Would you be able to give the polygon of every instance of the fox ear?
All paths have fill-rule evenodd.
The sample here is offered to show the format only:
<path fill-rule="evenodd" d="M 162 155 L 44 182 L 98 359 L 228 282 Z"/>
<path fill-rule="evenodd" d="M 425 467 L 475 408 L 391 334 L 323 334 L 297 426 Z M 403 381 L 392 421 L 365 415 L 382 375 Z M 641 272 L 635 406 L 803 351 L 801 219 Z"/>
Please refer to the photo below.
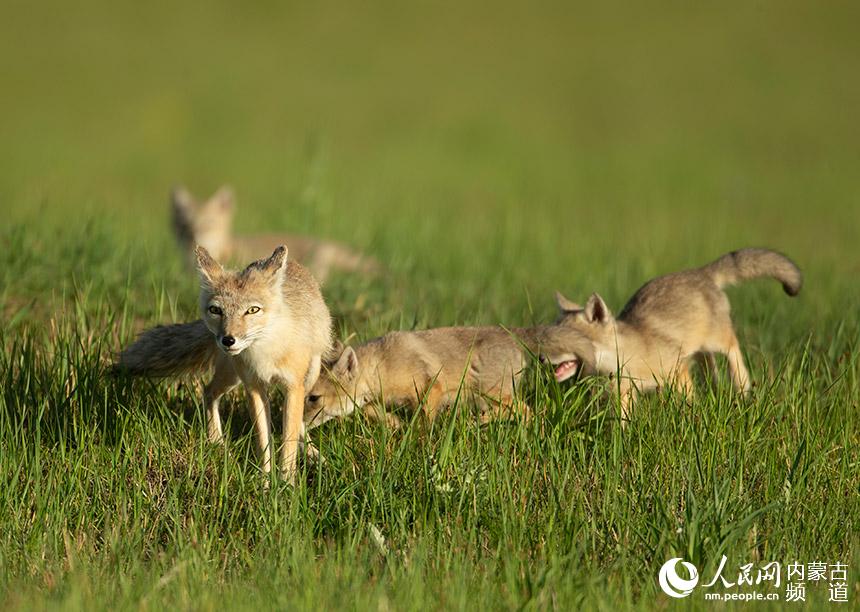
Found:
<path fill-rule="evenodd" d="M 612 316 L 606 304 L 599 294 L 595 293 L 590 296 L 584 310 L 586 319 L 589 323 L 597 323 L 602 324 L 608 322 L 612 317 Z"/>
<path fill-rule="evenodd" d="M 196 209 L 196 203 L 193 196 L 185 187 L 180 185 L 175 187 L 171 192 L 170 197 L 172 207 L 175 213 L 180 214 L 189 219 Z"/>
<path fill-rule="evenodd" d="M 345 380 L 351 380 L 358 374 L 358 361 L 356 353 L 352 347 L 346 347 L 332 368 L 332 372 L 338 379 Z"/>
<path fill-rule="evenodd" d="M 203 282 L 210 286 L 216 285 L 224 273 L 224 269 L 209 253 L 204 247 L 197 245 L 195 248 L 197 267 Z"/>
<path fill-rule="evenodd" d="M 271 256 L 260 264 L 258 269 L 263 273 L 269 276 L 276 285 L 280 285 L 283 281 L 283 276 L 285 272 L 288 259 L 288 250 L 286 246 L 282 245 L 275 249 Z"/>
<path fill-rule="evenodd" d="M 562 314 L 584 310 L 582 306 L 566 298 L 560 291 L 556 291 L 555 296 L 558 307 Z"/>
<path fill-rule="evenodd" d="M 196 211 L 196 204 L 193 197 L 189 191 L 181 186 L 177 186 L 172 190 L 170 195 L 173 227 L 183 247 L 186 247 L 194 244 L 194 231 Z"/>
<path fill-rule="evenodd" d="M 346 348 L 344 344 L 338 339 L 334 339 L 330 348 L 327 352 L 323 357 L 323 362 L 333 364 L 342 354 Z"/>
<path fill-rule="evenodd" d="M 229 185 L 224 185 L 217 190 L 210 200 L 213 203 L 218 206 L 221 211 L 229 213 L 233 212 L 235 208 L 235 195 L 233 190 Z"/>

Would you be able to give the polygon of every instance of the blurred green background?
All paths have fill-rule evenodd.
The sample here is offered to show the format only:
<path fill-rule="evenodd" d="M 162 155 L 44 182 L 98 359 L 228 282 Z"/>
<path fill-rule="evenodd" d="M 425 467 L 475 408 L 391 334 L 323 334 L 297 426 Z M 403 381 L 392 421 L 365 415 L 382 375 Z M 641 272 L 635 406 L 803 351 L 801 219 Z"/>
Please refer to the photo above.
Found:
<path fill-rule="evenodd" d="M 575 294 L 601 288 L 616 304 L 649 275 L 708 260 L 726 249 L 752 244 L 771 245 L 796 257 L 804 267 L 844 276 L 860 272 L 855 241 L 860 223 L 860 121 L 860 38 L 855 34 L 860 10 L 855 2 L 762 2 L 718 3 L 318 3 L 6 3 L 0 29 L 0 135 L 0 198 L 7 223 L 25 222 L 36 233 L 40 222 L 68 233 L 93 218 L 105 218 L 109 235 L 122 237 L 141 258 L 178 260 L 167 246 L 167 192 L 173 184 L 184 183 L 201 196 L 231 182 L 239 198 L 238 230 L 288 229 L 331 237 L 368 249 L 396 269 L 419 272 L 427 285 L 462 279 L 465 304 L 524 291 L 543 294 L 557 285 Z"/>

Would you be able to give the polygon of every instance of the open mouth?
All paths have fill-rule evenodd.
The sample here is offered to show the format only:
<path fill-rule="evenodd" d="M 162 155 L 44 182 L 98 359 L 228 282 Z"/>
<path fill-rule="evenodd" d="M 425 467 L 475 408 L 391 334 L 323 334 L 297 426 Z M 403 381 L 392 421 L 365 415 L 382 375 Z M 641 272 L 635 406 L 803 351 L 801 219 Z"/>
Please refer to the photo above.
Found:
<path fill-rule="evenodd" d="M 557 381 L 561 382 L 575 375 L 579 369 L 582 362 L 578 359 L 574 358 L 574 359 L 563 361 L 555 365 L 554 375 Z"/>

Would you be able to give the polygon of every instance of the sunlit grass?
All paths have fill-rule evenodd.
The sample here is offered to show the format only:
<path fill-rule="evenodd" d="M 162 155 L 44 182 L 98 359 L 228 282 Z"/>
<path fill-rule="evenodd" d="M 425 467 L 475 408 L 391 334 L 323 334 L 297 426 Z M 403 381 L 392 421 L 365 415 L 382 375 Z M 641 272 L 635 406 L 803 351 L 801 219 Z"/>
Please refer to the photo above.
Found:
<path fill-rule="evenodd" d="M 767 2 L 706 9 L 687 7 L 487 6 L 246 9 L 222 6 L 17 6 L 0 22 L 0 66 L 11 95 L 0 97 L 0 209 L 0 385 L 0 608 L 548 609 L 655 607 L 668 605 L 655 580 L 660 564 L 680 555 L 711 576 L 723 553 L 733 562 L 849 562 L 850 601 L 856 605 L 860 572 L 860 326 L 858 166 L 858 43 L 855 7 L 828 3 L 827 10 Z M 239 232 L 294 230 L 346 241 L 384 261 L 386 272 L 374 279 L 334 276 L 324 289 L 341 338 L 359 342 L 391 330 L 457 324 L 530 325 L 554 319 L 553 290 L 581 299 L 598 290 L 616 313 L 638 285 L 655 275 L 704 263 L 740 246 L 771 246 L 797 260 L 807 281 L 799 298 L 789 300 L 772 281 L 730 289 L 734 321 L 756 385 L 749 399 L 735 397 L 724 375 L 713 386 L 701 378 L 694 401 L 664 393 L 643 399 L 623 432 L 602 381 L 558 384 L 539 367 L 532 368 L 522 391 L 536 418 L 478 426 L 472 405 L 463 404 L 426 429 L 420 419 L 393 433 L 358 415 L 312 431 L 326 463 L 305 464 L 296 489 L 259 475 L 241 390 L 226 400 L 227 442 L 207 444 L 198 379 L 158 382 L 108 377 L 110 357 L 146 326 L 195 318 L 197 284 L 168 235 L 167 192 L 178 181 L 202 194 L 230 181 L 237 190 Z M 827 587 L 809 587 L 809 608 L 827 602 Z"/>

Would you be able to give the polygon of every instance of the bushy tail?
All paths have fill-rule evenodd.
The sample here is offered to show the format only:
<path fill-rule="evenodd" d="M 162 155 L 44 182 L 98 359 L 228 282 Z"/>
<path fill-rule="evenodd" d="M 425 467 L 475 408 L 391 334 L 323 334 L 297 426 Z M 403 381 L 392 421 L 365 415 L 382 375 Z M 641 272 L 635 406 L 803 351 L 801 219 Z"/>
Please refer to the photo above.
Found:
<path fill-rule="evenodd" d="M 756 248 L 747 248 L 728 253 L 702 269 L 710 273 L 714 281 L 720 288 L 733 285 L 745 280 L 763 277 L 771 277 L 781 282 L 784 290 L 790 297 L 798 294 L 802 285 L 802 275 L 799 269 L 789 258 L 772 250 Z"/>
<path fill-rule="evenodd" d="M 154 377 L 175 376 L 204 370 L 214 359 L 217 349 L 213 335 L 205 326 L 201 319 L 194 322 L 155 327 L 144 331 L 131 346 L 122 351 L 113 365 L 113 372 Z"/>

